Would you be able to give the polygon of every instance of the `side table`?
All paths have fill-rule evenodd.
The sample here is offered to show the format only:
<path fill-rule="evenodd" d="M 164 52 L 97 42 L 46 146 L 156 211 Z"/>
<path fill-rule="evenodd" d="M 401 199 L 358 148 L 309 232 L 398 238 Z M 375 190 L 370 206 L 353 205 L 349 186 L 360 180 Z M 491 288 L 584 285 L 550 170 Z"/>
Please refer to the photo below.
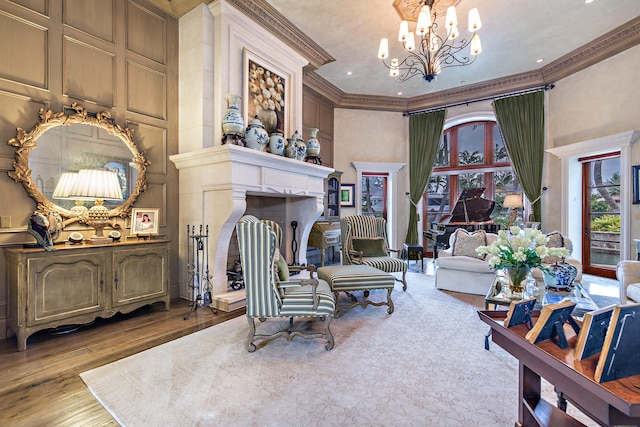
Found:
<path fill-rule="evenodd" d="M 403 243 L 403 253 L 408 264 L 410 259 L 416 259 L 416 263 L 419 259 L 421 262 L 421 267 L 424 271 L 424 265 L 423 246 L 419 244 L 409 243 Z"/>

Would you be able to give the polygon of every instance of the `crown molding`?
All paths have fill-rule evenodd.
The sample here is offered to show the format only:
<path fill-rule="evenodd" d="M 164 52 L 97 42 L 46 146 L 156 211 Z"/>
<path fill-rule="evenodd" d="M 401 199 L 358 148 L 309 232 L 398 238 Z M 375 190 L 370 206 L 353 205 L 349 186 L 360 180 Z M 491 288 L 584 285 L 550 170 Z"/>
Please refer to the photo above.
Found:
<path fill-rule="evenodd" d="M 274 8 L 266 0 L 225 0 L 274 35 L 309 61 L 310 66 L 316 69 L 325 64 L 335 61 L 332 56 Z"/>

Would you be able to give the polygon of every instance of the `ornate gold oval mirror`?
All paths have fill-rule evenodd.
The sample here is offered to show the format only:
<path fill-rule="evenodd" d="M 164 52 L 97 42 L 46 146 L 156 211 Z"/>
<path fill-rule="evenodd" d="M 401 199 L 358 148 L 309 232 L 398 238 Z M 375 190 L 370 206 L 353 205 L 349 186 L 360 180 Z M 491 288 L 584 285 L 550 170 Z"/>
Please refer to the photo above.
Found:
<path fill-rule="evenodd" d="M 147 190 L 146 168 L 149 164 L 143 153 L 138 150 L 133 140 L 133 131 L 115 124 L 109 112 L 91 113 L 75 103 L 63 112 L 55 113 L 49 110 L 40 109 L 40 121 L 28 132 L 18 127 L 16 138 L 11 139 L 8 144 L 17 147 L 13 164 L 14 170 L 7 173 L 13 180 L 22 184 L 29 195 L 36 203 L 38 213 L 57 212 L 64 220 L 65 225 L 75 222 L 87 222 L 86 216 L 81 215 L 72 207 L 74 202 L 55 194 L 64 172 L 77 172 L 81 169 L 104 169 L 117 172 L 120 182 L 123 198 L 104 205 L 109 209 L 108 214 L 109 219 L 126 218 L 140 193 Z"/>

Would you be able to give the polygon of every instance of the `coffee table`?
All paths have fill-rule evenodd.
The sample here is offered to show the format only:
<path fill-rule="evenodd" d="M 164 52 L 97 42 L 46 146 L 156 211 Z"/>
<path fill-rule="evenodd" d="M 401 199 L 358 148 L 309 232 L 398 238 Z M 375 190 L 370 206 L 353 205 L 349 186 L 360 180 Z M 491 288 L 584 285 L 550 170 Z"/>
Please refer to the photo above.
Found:
<path fill-rule="evenodd" d="M 527 286 L 523 298 L 513 298 L 509 293 L 508 289 L 503 285 L 504 281 L 504 276 L 496 275 L 493 283 L 485 298 L 485 310 L 488 310 L 492 304 L 495 311 L 500 307 L 509 307 L 512 301 L 533 297 L 536 298 L 535 310 L 539 310 L 545 305 L 559 302 L 567 298 L 577 303 L 571 315 L 581 320 L 585 313 L 595 310 L 599 308 L 583 287 L 580 282 L 574 282 L 574 288 L 569 292 L 557 292 L 531 286 Z M 485 338 L 485 348 L 489 350 L 489 340 L 492 330 L 491 328 Z"/>
<path fill-rule="evenodd" d="M 532 290 L 529 286 L 525 291 L 524 298 L 536 297 L 536 302 L 535 309 L 540 309 L 545 305 L 559 302 L 564 299 L 569 299 L 577 303 L 572 315 L 576 317 L 582 317 L 585 313 L 599 308 L 579 282 L 574 282 L 574 287 L 571 292 L 557 292 L 544 289 L 546 288 Z M 501 283 L 501 276 L 497 276 L 485 298 L 485 309 L 488 310 L 492 304 L 496 310 L 498 306 L 504 306 L 508 307 L 513 300 L 519 300 L 511 297 L 503 286 L 495 286 Z"/>

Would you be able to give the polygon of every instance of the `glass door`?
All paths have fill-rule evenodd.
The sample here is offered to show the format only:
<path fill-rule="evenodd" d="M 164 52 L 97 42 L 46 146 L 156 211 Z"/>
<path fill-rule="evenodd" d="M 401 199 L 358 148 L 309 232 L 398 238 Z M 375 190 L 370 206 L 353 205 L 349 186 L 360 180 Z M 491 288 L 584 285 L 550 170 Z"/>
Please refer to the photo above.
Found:
<path fill-rule="evenodd" d="M 582 257 L 583 269 L 585 273 L 606 277 L 615 278 L 615 268 L 620 259 L 620 163 L 619 152 L 604 155 L 594 156 L 578 159 L 582 162 L 583 178 L 583 220 Z"/>

